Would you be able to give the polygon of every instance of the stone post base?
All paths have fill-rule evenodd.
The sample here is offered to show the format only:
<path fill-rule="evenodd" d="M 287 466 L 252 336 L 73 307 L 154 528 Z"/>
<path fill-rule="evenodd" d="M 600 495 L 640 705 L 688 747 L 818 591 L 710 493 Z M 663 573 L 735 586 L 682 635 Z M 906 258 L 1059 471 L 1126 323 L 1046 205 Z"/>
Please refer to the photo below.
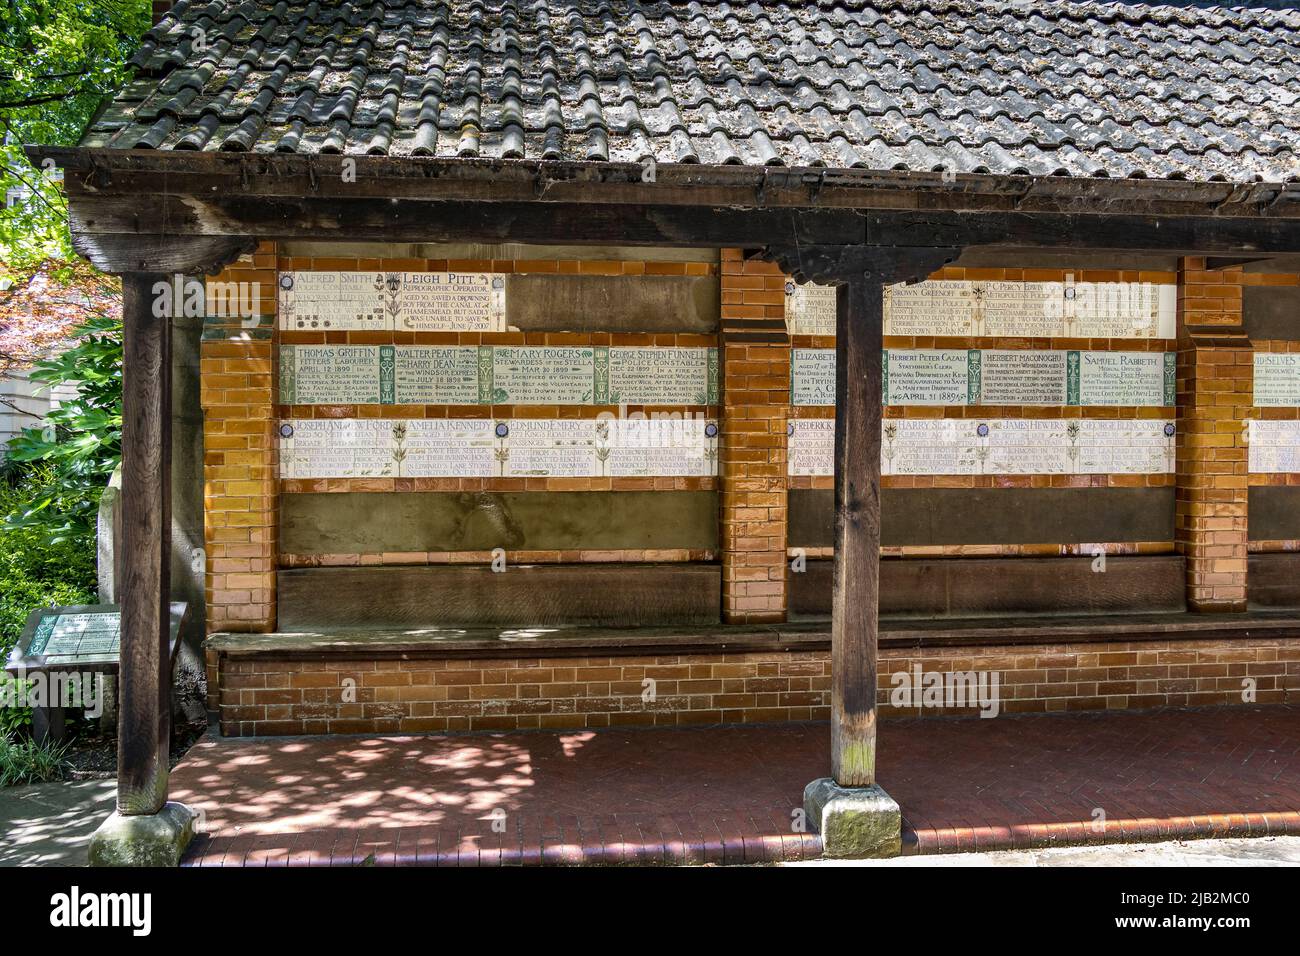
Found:
<path fill-rule="evenodd" d="M 182 854 L 194 836 L 194 824 L 197 814 L 186 805 L 168 801 L 160 812 L 150 815 L 123 815 L 115 810 L 92 835 L 89 846 L 89 865 L 93 867 L 177 867 Z"/>
<path fill-rule="evenodd" d="M 897 856 L 901 849 L 901 815 L 899 805 L 878 785 L 861 788 L 841 788 L 832 778 L 819 778 L 806 785 L 804 793 L 804 808 L 807 818 L 818 830 L 822 838 L 824 856 L 828 858 L 879 858 Z"/>

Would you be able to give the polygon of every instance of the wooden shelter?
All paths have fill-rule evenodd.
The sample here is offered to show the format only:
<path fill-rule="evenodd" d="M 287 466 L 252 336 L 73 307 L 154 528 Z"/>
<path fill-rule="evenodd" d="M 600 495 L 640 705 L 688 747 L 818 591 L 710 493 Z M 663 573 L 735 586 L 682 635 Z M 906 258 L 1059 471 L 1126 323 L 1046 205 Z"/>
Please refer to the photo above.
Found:
<path fill-rule="evenodd" d="M 829 698 L 834 782 L 844 789 L 875 785 L 881 544 L 884 307 L 887 286 L 924 281 L 948 268 L 1079 263 L 1078 271 L 1167 262 L 1177 281 L 1177 403 L 1170 403 L 1170 541 L 1179 607 L 1211 615 L 1131 616 L 1167 608 L 1133 598 L 1116 621 L 1001 621 L 999 646 L 1084 640 L 1090 631 L 1146 649 L 1165 641 L 1209 641 L 1221 649 L 1243 635 L 1277 640 L 1259 659 L 1285 662 L 1277 648 L 1295 633 L 1289 620 L 1248 616 L 1247 443 L 1240 433 L 1254 352 L 1240 303 L 1252 273 L 1293 276 L 1300 251 L 1299 14 L 1261 9 L 1068 3 L 1031 11 L 974 0 L 727 4 L 438 1 L 182 3 L 144 40 L 137 79 L 102 111 L 77 149 L 34 148 L 64 169 L 77 249 L 123 281 L 126 334 L 124 481 L 126 535 L 119 813 L 155 815 L 166 800 L 168 731 L 169 325 L 155 310 L 155 287 L 181 275 L 285 267 L 292 245 L 332 243 L 347 262 L 365 261 L 348 244 L 512 244 L 725 250 L 724 271 L 835 286 L 833 544 Z M 787 341 L 783 322 L 740 314 L 724 324 L 721 348 Z M 723 460 L 723 526 L 773 487 L 749 484 Z M 743 625 L 783 620 L 785 591 L 775 611 L 730 604 L 721 617 Z M 747 546 L 723 535 L 723 592 L 744 594 L 728 575 Z M 738 650 L 796 647 L 789 634 L 753 635 L 731 640 Z M 222 657 L 246 664 L 273 647 L 273 634 Z M 1058 565 L 1027 588 L 1069 590 Z M 744 374 L 723 355 L 724 394 Z M 785 437 L 773 451 L 785 495 Z M 1154 579 L 1138 576 L 1129 590 L 1154 596 Z M 785 580 L 784 497 L 777 563 Z M 250 630 L 276 631 L 273 610 Z M 1287 308 L 1258 299 L 1260 315 Z M 724 442 L 743 416 L 722 422 Z M 983 401 L 980 415 L 1010 403 Z"/>

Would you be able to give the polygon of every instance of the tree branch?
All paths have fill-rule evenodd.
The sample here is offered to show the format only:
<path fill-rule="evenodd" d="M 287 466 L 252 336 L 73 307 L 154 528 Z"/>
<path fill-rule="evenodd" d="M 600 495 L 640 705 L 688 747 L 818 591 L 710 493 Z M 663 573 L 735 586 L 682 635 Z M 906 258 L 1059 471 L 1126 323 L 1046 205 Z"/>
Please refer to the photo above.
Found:
<path fill-rule="evenodd" d="M 76 88 L 55 94 L 32 97 L 23 100 L 7 101 L 0 101 L 0 109 L 19 109 L 62 101 L 86 91 L 83 88 Z"/>
<path fill-rule="evenodd" d="M 30 194 L 38 199 L 57 217 L 62 219 L 66 218 L 66 205 L 63 209 L 51 203 L 42 193 L 41 189 L 24 176 L 16 169 L 8 167 L 6 171 L 30 189 Z"/>

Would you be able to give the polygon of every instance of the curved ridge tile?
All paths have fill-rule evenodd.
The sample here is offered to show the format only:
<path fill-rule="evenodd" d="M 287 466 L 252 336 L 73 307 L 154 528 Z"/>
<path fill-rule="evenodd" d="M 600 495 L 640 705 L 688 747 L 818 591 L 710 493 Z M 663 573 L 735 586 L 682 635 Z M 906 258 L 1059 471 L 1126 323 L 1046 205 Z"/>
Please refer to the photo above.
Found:
<path fill-rule="evenodd" d="M 143 39 L 131 62 L 136 76 L 88 128 L 84 143 L 119 148 L 357 153 L 478 158 L 785 165 L 1094 177 L 1167 177 L 1238 181 L 1295 179 L 1300 130 L 1300 11 L 1069 0 L 1019 9 L 994 0 L 753 0 L 741 3 L 683 0 L 181 0 Z"/>

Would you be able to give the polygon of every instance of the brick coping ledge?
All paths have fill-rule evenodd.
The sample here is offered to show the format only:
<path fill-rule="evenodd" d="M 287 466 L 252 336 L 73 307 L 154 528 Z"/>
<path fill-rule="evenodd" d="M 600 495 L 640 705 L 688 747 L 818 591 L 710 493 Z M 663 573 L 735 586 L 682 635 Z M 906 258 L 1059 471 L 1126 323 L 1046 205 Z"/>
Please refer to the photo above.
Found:
<path fill-rule="evenodd" d="M 533 628 L 330 628 L 322 630 L 261 633 L 216 632 L 207 639 L 206 648 L 229 658 L 285 657 L 311 659 L 347 657 L 500 658 L 586 656 L 594 651 L 608 656 L 677 653 L 745 653 L 757 651 L 816 651 L 830 648 L 829 621 L 811 618 L 786 624 L 613 628 L 570 626 L 541 626 Z M 1300 636 L 1300 612 L 1257 611 L 1233 614 L 1164 613 L 1084 616 L 983 618 L 932 620 L 882 619 L 880 646 L 914 648 L 992 645 L 1039 645 L 1167 639 L 1233 640 Z"/>

